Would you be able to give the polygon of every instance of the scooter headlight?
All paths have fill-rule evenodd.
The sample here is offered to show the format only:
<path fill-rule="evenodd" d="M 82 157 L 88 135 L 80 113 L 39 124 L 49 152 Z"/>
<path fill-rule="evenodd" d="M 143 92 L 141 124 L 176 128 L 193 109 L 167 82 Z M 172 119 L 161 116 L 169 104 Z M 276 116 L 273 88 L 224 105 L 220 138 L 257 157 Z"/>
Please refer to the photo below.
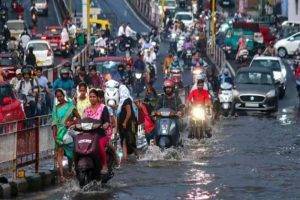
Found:
<path fill-rule="evenodd" d="M 201 121 L 205 120 L 205 112 L 204 108 L 200 107 L 194 107 L 193 106 L 192 111 L 191 113 L 193 118 L 199 120 L 203 120 Z"/>
<path fill-rule="evenodd" d="M 87 130 L 85 131 L 89 130 L 92 130 L 93 126 L 93 123 L 81 123 L 82 130 Z"/>
<path fill-rule="evenodd" d="M 109 105 L 107 106 L 113 107 L 117 104 L 116 103 L 115 101 L 111 99 L 112 100 L 108 100 L 107 104 Z"/>
<path fill-rule="evenodd" d="M 135 73 L 135 78 L 137 79 L 141 79 L 142 75 L 142 73 Z"/>

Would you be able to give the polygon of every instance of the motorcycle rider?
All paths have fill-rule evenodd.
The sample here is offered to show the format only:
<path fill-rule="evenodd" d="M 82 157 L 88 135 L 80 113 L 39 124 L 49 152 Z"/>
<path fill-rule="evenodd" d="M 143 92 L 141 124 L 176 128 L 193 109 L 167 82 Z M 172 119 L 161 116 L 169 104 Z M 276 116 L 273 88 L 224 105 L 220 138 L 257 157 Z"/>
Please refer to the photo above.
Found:
<path fill-rule="evenodd" d="M 100 48 L 107 49 L 107 43 L 108 37 L 107 39 L 102 31 L 100 34 L 100 37 L 99 38 L 95 40 L 94 44 L 95 48 Z"/>
<path fill-rule="evenodd" d="M 74 85 L 74 81 L 72 79 L 70 75 L 70 70 L 67 68 L 65 67 L 60 70 L 60 78 L 56 79 L 53 84 L 53 90 L 55 91 L 60 88 L 62 88 L 67 93 L 68 97 L 72 97 L 72 93 L 75 87 Z"/>
<path fill-rule="evenodd" d="M 8 28 L 7 24 L 5 24 L 3 30 L 3 35 L 5 39 L 5 43 L 7 43 L 9 41 L 11 37 L 11 33 L 9 29 Z"/>
<path fill-rule="evenodd" d="M 34 23 L 38 22 L 37 21 L 37 14 L 38 12 L 36 8 L 35 3 L 33 3 L 30 9 L 30 12 L 33 24 Z M 35 19 L 33 17 L 35 14 Z M 33 22 L 35 21 L 37 22 Z"/>
<path fill-rule="evenodd" d="M 173 63 L 174 59 L 173 55 L 171 51 L 169 51 L 168 55 L 165 57 L 163 65 L 163 71 L 167 77 L 168 73 L 169 74 L 171 64 Z"/>
<path fill-rule="evenodd" d="M 26 48 L 27 44 L 31 39 L 31 38 L 26 28 L 25 28 L 22 34 L 21 33 L 21 37 L 20 40 L 21 38 L 21 43 L 24 50 Z"/>
<path fill-rule="evenodd" d="M 16 72 L 16 76 L 14 77 L 10 80 L 10 83 L 13 87 L 13 89 L 16 93 L 17 91 L 16 87 L 18 82 L 22 79 L 22 74 L 21 69 L 17 69 Z"/>
<path fill-rule="evenodd" d="M 295 67 L 294 73 L 295 75 L 296 85 L 297 93 L 298 91 L 299 102 L 300 104 L 300 64 L 299 61 Z"/>
<path fill-rule="evenodd" d="M 142 53 L 139 53 L 138 55 L 138 59 L 134 62 L 133 67 L 134 70 L 137 71 L 145 72 L 145 67 L 146 69 L 145 63 L 143 59 L 143 57 Z"/>
<path fill-rule="evenodd" d="M 205 82 L 203 79 L 199 79 L 197 82 L 197 89 L 191 90 L 188 96 L 188 100 L 190 104 L 195 105 L 195 104 L 197 105 L 201 104 L 199 105 L 205 106 L 205 108 L 210 109 L 212 105 L 212 101 L 208 90 L 204 89 L 204 86 Z M 211 137 L 211 133 L 208 131 L 206 131 L 207 137 Z M 193 136 L 191 135 L 187 136 L 190 138 Z"/>
<path fill-rule="evenodd" d="M 29 118 L 33 117 L 35 116 L 37 112 L 37 108 L 36 97 L 37 94 L 35 90 L 38 86 L 38 85 L 37 81 L 33 78 L 31 77 L 32 73 L 31 69 L 30 67 L 26 67 L 22 69 L 22 73 L 23 77 L 16 85 L 16 90 L 18 94 L 20 99 L 26 104 L 23 105 L 28 105 L 28 108 L 30 109 L 25 109 L 26 117 Z M 34 97 L 30 99 L 27 98 L 30 97 Z"/>
<path fill-rule="evenodd" d="M 97 72 L 96 65 L 96 64 L 92 62 L 90 63 L 89 64 L 89 77 L 91 81 L 91 85 L 89 85 L 93 88 L 97 88 L 104 89 L 105 84 L 103 75 L 102 74 Z"/>
<path fill-rule="evenodd" d="M 180 64 L 179 60 L 177 56 L 174 56 L 173 61 L 170 67 L 170 70 L 175 69 L 181 69 L 179 70 L 183 71 L 183 68 Z"/>
<path fill-rule="evenodd" d="M 158 110 L 161 108 L 169 108 L 175 111 L 175 113 L 176 111 L 178 116 L 182 116 L 183 114 L 182 109 L 181 111 L 180 107 L 182 104 L 182 102 L 180 98 L 175 93 L 175 85 L 173 81 L 169 79 L 166 79 L 163 84 L 164 94 L 160 96 L 156 107 L 156 110 Z"/>
<path fill-rule="evenodd" d="M 29 47 L 28 51 L 29 49 L 29 51 L 26 57 L 26 61 L 25 59 L 27 65 L 32 65 L 30 66 L 36 67 L 36 58 L 33 52 L 34 48 L 32 46 L 30 47 Z"/>
<path fill-rule="evenodd" d="M 78 73 L 74 78 L 74 83 L 76 87 L 77 87 L 79 83 L 83 82 L 87 84 L 89 86 L 91 85 L 91 81 L 88 75 L 87 74 L 84 66 L 82 66 L 81 68 L 80 66 Z"/>
<path fill-rule="evenodd" d="M 245 36 L 243 36 L 239 39 L 238 44 L 238 50 L 236 56 L 235 60 L 236 59 L 237 61 L 239 57 L 241 52 L 243 51 L 241 50 L 247 49 L 247 45 L 246 41 Z"/>
<path fill-rule="evenodd" d="M 225 82 L 229 83 L 233 85 L 233 81 L 231 77 L 230 76 L 229 70 L 226 68 L 224 69 L 223 70 L 223 71 L 220 75 L 218 79 L 219 81 L 219 85 L 220 85 Z"/>
<path fill-rule="evenodd" d="M 69 34 L 66 26 L 64 27 L 63 28 L 61 34 L 61 43 L 64 44 L 69 44 L 69 40 L 70 40 Z"/>
<path fill-rule="evenodd" d="M 263 53 L 263 55 L 270 56 L 276 56 L 276 50 L 274 46 L 274 42 L 272 41 L 271 41 L 268 46 Z"/>
<path fill-rule="evenodd" d="M 42 112 L 44 111 L 45 113 L 43 114 L 48 114 L 48 110 L 49 112 L 52 108 L 52 104 L 50 96 L 50 91 L 48 86 L 48 82 L 49 82 L 47 78 L 42 74 L 42 67 L 36 67 L 35 70 L 37 81 L 40 88 L 41 92 L 45 92 L 45 101 L 46 110 L 43 109 Z"/>

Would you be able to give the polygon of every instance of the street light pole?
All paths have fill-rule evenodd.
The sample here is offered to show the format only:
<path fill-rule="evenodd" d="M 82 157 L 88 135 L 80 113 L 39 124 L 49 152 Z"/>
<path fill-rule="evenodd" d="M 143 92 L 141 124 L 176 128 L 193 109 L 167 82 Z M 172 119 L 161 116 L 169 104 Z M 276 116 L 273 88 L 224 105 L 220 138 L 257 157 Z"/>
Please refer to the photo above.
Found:
<path fill-rule="evenodd" d="M 161 20 L 161 24 L 163 24 L 165 16 L 165 0 L 161 0 L 162 12 Z"/>
<path fill-rule="evenodd" d="M 213 47 L 215 46 L 215 42 L 216 26 L 216 0 L 212 0 L 212 13 L 211 18 L 212 16 L 211 23 L 211 27 L 212 39 L 212 43 Z"/>
<path fill-rule="evenodd" d="M 91 29 L 90 22 L 90 5 L 91 7 L 90 2 L 90 0 L 87 0 L 87 45 L 90 45 L 90 33 Z"/>

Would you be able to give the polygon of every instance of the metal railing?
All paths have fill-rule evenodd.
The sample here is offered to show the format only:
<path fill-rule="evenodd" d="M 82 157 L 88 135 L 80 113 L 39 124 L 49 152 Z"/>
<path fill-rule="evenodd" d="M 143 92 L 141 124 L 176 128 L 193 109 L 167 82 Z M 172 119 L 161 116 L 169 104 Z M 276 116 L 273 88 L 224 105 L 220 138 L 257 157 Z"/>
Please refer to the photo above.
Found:
<path fill-rule="evenodd" d="M 218 70 L 219 71 L 220 71 L 225 67 L 227 62 L 226 57 L 226 55 L 222 48 L 216 45 L 212 45 L 210 41 L 207 45 L 206 52 L 206 53 L 208 57 L 215 65 Z"/>
<path fill-rule="evenodd" d="M 0 174 L 8 173 L 12 173 L 14 178 L 14 173 L 20 168 L 30 165 L 34 164 L 36 174 L 39 170 L 39 163 L 40 159 L 48 157 L 53 157 L 54 141 L 52 136 L 51 125 L 51 115 L 41 116 L 22 120 L 13 122 L 1 123 L 0 126 Z"/>

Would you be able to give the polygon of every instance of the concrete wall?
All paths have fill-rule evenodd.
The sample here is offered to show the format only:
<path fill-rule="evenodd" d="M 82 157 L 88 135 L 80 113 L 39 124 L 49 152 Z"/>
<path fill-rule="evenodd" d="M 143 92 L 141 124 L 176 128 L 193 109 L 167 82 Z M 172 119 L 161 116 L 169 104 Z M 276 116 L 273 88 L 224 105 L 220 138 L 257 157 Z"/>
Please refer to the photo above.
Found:
<path fill-rule="evenodd" d="M 299 22 L 300 20 L 300 0 L 289 0 L 288 3 L 288 20 L 291 21 L 295 21 Z"/>

